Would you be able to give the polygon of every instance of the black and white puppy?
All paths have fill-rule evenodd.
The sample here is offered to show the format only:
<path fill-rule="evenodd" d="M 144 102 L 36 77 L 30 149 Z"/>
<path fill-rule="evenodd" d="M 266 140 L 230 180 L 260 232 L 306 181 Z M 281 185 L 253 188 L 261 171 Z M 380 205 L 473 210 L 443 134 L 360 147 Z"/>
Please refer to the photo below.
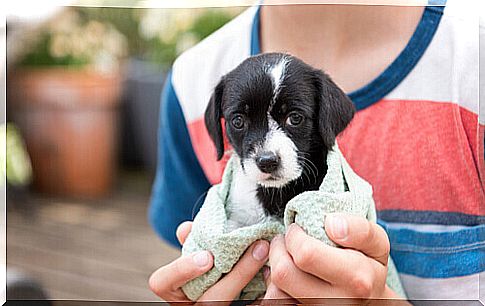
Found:
<path fill-rule="evenodd" d="M 216 147 L 219 161 L 224 155 L 223 129 L 221 120 L 223 118 L 228 139 L 238 157 L 240 166 L 235 171 L 230 194 L 230 204 L 227 208 L 228 214 L 228 231 L 260 222 L 271 217 L 282 218 L 287 202 L 295 196 L 305 191 L 318 189 L 327 171 L 326 159 L 327 153 L 333 146 L 337 135 L 346 127 L 353 117 L 355 110 L 353 104 L 341 89 L 323 72 L 290 55 L 277 53 L 268 53 L 248 58 L 222 78 L 216 87 L 205 112 L 205 124 Z"/>

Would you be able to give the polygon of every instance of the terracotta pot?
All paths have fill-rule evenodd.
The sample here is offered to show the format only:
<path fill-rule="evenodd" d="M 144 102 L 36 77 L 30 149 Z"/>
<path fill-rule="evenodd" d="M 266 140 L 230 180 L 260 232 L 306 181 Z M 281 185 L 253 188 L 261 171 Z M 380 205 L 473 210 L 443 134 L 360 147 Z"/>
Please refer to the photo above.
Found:
<path fill-rule="evenodd" d="M 47 68 L 45 69 L 18 69 L 8 74 L 7 84 L 9 113 L 22 131 L 33 164 L 34 184 L 39 191 L 57 195 L 84 197 L 95 197 L 105 195 L 110 192 L 115 174 L 116 159 L 115 155 L 118 119 L 118 109 L 120 90 L 120 75 L 104 75 L 91 71 L 60 68 Z"/>

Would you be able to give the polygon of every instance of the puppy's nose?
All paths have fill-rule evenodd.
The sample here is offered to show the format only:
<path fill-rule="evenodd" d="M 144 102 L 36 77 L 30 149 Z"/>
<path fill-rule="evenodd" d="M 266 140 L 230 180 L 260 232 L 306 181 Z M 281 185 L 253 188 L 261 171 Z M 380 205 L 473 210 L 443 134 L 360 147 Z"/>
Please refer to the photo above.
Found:
<path fill-rule="evenodd" d="M 262 153 L 256 157 L 256 163 L 258 167 L 262 172 L 267 173 L 271 173 L 275 171 L 278 167 L 279 165 L 280 159 L 278 155 L 272 152 L 264 152 Z"/>

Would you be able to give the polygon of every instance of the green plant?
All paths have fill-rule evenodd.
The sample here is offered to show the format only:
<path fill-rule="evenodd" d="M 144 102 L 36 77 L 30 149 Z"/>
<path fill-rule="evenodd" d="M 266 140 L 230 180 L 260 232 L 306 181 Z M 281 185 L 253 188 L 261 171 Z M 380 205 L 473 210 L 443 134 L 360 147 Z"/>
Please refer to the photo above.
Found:
<path fill-rule="evenodd" d="M 26 66 L 72 66 L 77 67 L 92 66 L 97 70 L 109 72 L 118 68 L 120 60 L 126 55 L 127 42 L 124 36 L 109 22 L 90 19 L 80 13 L 79 9 L 71 8 L 67 8 L 44 25 L 39 32 L 40 37 L 36 46 L 21 59 L 20 64 Z"/>
<path fill-rule="evenodd" d="M 91 65 L 101 70 L 107 70 L 114 69 L 125 56 L 132 56 L 144 59 L 165 68 L 170 66 L 178 55 L 215 31 L 241 12 L 242 8 L 161 9 L 122 8 L 97 7 L 72 7 L 66 9 L 56 16 L 41 29 L 37 45 L 23 57 L 20 63 L 29 66 L 40 66 L 57 65 L 79 67 Z"/>
<path fill-rule="evenodd" d="M 129 55 L 141 58 L 166 68 L 170 66 L 178 55 L 218 29 L 241 12 L 243 8 L 211 8 L 189 9 L 151 9 L 129 8 L 79 8 L 81 14 L 88 19 L 108 22 L 114 25 L 128 40 Z"/>
<path fill-rule="evenodd" d="M 138 54 L 143 58 L 152 62 L 157 63 L 165 67 L 169 67 L 178 55 L 203 39 L 224 25 L 243 10 L 240 8 L 205 8 L 201 9 L 149 9 L 138 11 L 136 16 L 140 21 L 139 27 L 140 39 L 145 41 L 145 48 Z"/>
<path fill-rule="evenodd" d="M 16 186 L 23 186 L 29 184 L 32 178 L 32 169 L 30 159 L 27 153 L 24 142 L 18 129 L 14 124 L 10 123 L 0 126 L 0 146 L 1 150 L 0 155 L 0 164 L 1 162 L 0 171 L 0 186 L 3 186 L 5 182 L 5 177 L 9 184 Z"/>

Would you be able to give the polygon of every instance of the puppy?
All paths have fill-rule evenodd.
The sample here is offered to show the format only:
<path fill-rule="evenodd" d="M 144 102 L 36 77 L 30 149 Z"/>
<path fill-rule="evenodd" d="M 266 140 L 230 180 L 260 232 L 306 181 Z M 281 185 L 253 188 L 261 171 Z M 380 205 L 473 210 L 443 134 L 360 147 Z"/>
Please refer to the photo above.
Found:
<path fill-rule="evenodd" d="M 237 156 L 239 166 L 235 171 L 227 209 L 228 215 L 227 231 L 261 222 L 268 218 L 282 218 L 287 202 L 295 196 L 305 191 L 318 189 L 327 171 L 326 159 L 327 153 L 334 145 L 336 136 L 346 127 L 353 117 L 355 110 L 353 104 L 341 89 L 322 71 L 315 69 L 293 56 L 277 53 L 268 53 L 248 58 L 232 71 L 222 77 L 215 89 L 205 112 L 205 124 L 217 150 L 218 161 L 224 156 L 224 148 L 222 120 L 223 119 L 228 140 Z"/>

